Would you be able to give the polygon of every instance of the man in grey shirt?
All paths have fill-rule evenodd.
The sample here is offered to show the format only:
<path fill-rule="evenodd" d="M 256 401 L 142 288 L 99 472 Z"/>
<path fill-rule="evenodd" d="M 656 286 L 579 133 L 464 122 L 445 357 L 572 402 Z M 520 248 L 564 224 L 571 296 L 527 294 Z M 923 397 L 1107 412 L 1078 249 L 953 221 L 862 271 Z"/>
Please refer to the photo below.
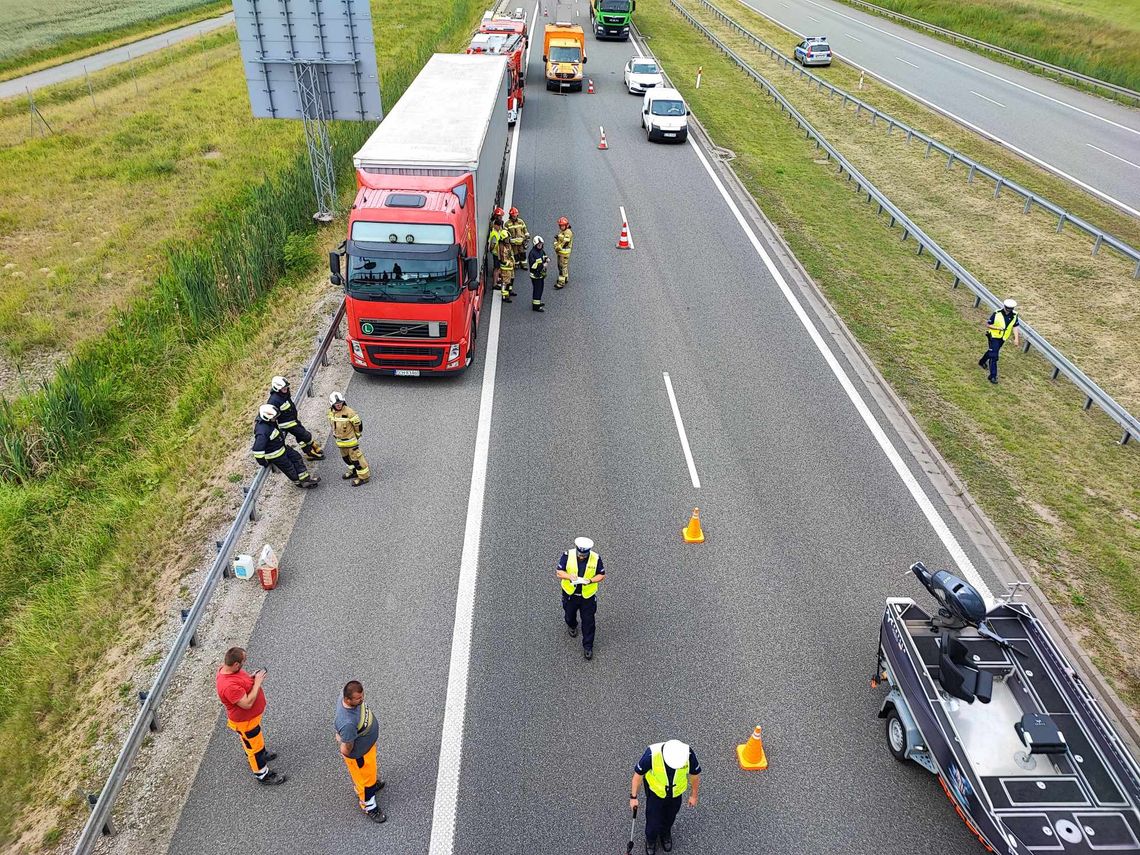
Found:
<path fill-rule="evenodd" d="M 345 685 L 340 702 L 337 707 L 334 725 L 338 746 L 356 790 L 360 805 L 370 819 L 377 823 L 384 823 L 387 818 L 379 806 L 377 795 L 384 786 L 384 782 L 379 780 L 376 745 L 378 734 L 378 724 L 372 712 L 364 704 L 363 685 L 358 681 L 352 680 Z"/>

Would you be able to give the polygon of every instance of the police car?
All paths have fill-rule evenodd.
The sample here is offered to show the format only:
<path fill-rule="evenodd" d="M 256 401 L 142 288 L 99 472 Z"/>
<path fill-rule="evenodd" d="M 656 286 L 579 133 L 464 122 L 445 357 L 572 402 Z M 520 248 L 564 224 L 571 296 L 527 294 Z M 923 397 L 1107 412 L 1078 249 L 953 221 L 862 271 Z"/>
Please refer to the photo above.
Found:
<path fill-rule="evenodd" d="M 831 65 L 832 53 L 827 38 L 820 35 L 820 37 L 808 37 L 794 48 L 794 59 L 804 66 L 827 66 Z"/>

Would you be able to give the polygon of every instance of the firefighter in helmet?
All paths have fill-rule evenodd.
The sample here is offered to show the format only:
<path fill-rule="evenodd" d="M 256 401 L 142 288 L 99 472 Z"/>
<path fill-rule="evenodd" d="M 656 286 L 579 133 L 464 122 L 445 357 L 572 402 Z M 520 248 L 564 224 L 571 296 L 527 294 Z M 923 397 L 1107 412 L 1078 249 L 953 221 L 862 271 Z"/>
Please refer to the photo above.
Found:
<path fill-rule="evenodd" d="M 345 396 L 339 392 L 334 392 L 329 395 L 330 406 L 328 417 L 332 425 L 334 438 L 342 459 L 348 468 L 342 475 L 344 480 L 352 479 L 352 486 L 361 486 L 370 479 L 370 469 L 367 461 L 359 447 L 359 438 L 362 434 L 362 421 L 356 412 L 346 404 Z"/>
<path fill-rule="evenodd" d="M 530 237 L 527 225 L 519 215 L 518 207 L 511 207 L 505 226 L 510 235 L 510 241 L 516 266 L 525 264 L 527 253 L 527 245 Z"/>
<path fill-rule="evenodd" d="M 559 274 L 555 286 L 557 290 L 565 287 L 569 280 L 569 265 L 573 242 L 573 234 L 568 219 L 564 216 L 558 220 L 559 231 L 554 240 L 554 248 L 556 254 Z"/>
<path fill-rule="evenodd" d="M 509 230 L 500 223 L 499 228 L 499 237 L 496 247 L 499 277 L 499 284 L 503 301 L 509 303 L 514 292 L 515 260 L 513 248 L 511 243 Z"/>
<path fill-rule="evenodd" d="M 272 378 L 269 397 L 267 403 L 277 409 L 278 413 L 277 427 L 282 431 L 293 436 L 308 460 L 319 460 L 324 459 L 322 447 L 305 427 L 300 423 L 298 410 L 291 396 L 290 384 L 286 377 L 278 375 Z"/>
<path fill-rule="evenodd" d="M 259 465 L 264 467 L 273 466 L 288 477 L 297 486 L 303 488 L 315 487 L 319 481 L 319 476 L 308 474 L 304 460 L 299 452 L 285 444 L 285 435 L 278 426 L 277 422 L 279 415 L 277 408 L 269 404 L 265 404 L 260 407 L 254 427 L 254 443 L 252 449 L 253 456 Z"/>

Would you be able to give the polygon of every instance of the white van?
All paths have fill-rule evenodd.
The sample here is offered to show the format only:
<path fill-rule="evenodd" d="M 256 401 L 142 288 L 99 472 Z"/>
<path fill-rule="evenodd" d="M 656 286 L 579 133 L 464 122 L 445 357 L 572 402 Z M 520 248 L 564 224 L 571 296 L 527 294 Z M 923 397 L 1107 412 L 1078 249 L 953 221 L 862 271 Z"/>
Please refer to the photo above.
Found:
<path fill-rule="evenodd" d="M 646 131 L 648 141 L 661 140 L 684 142 L 688 134 L 687 118 L 690 112 L 680 92 L 676 89 L 655 87 L 647 91 L 644 96 L 641 122 Z"/>

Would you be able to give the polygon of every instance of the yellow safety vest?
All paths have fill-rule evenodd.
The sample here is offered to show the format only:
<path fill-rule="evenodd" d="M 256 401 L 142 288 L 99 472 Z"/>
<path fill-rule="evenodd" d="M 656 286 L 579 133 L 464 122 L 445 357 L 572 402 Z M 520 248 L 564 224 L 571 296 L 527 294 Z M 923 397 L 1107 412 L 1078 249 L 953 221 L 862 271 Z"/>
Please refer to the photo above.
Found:
<path fill-rule="evenodd" d="M 997 339 L 1008 340 L 1018 319 L 1018 315 L 1015 311 L 1007 324 L 1003 313 L 1000 310 L 994 313 L 993 321 L 988 325 L 988 333 L 991 338 Z"/>
<path fill-rule="evenodd" d="M 572 576 L 581 576 L 587 579 L 591 579 L 595 576 L 599 559 L 598 553 L 592 550 L 589 554 L 584 572 L 579 573 L 576 548 L 568 551 L 567 558 L 566 572 Z M 598 583 L 581 585 L 581 597 L 586 598 L 593 597 L 597 591 Z M 569 579 L 561 581 L 562 589 L 571 596 L 575 593 L 575 586 Z"/>
<path fill-rule="evenodd" d="M 652 760 L 651 765 L 645 776 L 646 783 L 654 794 L 661 798 L 667 798 L 680 796 L 686 791 L 687 787 L 689 765 L 687 757 L 683 767 L 674 771 L 672 788 L 669 787 L 668 771 L 663 756 L 662 749 L 663 743 L 656 743 L 650 746 Z"/>

